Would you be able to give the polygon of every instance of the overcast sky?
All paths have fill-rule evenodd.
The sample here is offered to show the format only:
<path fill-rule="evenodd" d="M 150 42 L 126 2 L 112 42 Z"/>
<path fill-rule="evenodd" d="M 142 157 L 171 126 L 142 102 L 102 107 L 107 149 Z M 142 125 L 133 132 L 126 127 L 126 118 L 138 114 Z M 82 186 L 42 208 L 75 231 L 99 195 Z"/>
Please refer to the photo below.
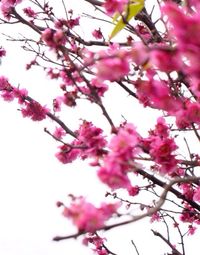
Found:
<path fill-rule="evenodd" d="M 81 162 L 77 162 L 72 165 L 61 165 L 54 156 L 56 151 L 57 145 L 43 130 L 44 127 L 54 126 L 50 121 L 45 121 L 41 123 L 35 123 L 28 119 L 23 119 L 15 103 L 7 103 L 0 101 L 0 118 L 1 122 L 0 129 L 0 201 L 1 205 L 0 218 L 0 254 L 7 255 L 60 255 L 69 254 L 89 255 L 93 253 L 81 246 L 81 241 L 77 242 L 72 240 L 56 243 L 51 241 L 54 236 L 75 233 L 76 229 L 65 219 L 61 215 L 61 211 L 55 205 L 58 200 L 65 199 L 70 192 L 78 195 L 84 194 L 92 201 L 101 201 L 104 197 L 106 188 L 100 185 L 93 170 L 88 168 L 87 164 Z M 52 82 L 37 68 L 29 72 L 25 72 L 25 63 L 31 59 L 12 43 L 6 43 L 8 54 L 0 67 L 0 73 L 10 78 L 11 83 L 25 87 L 30 91 L 30 95 L 40 102 L 45 103 L 49 103 L 57 90 Z M 141 222 L 136 223 L 131 226 L 122 228 L 107 232 L 106 234 L 111 240 L 109 244 L 110 248 L 119 255 L 124 255 L 135 254 L 134 249 L 130 242 L 131 238 L 135 241 L 142 255 L 149 255 L 149 241 L 154 250 L 154 255 L 162 255 L 166 250 L 166 246 L 159 240 L 152 238 L 152 233 L 146 230 L 149 226 L 149 218 Z M 144 132 L 146 123 L 154 124 L 157 117 L 148 112 L 142 112 L 142 108 L 135 109 L 132 100 L 124 95 L 123 98 L 120 90 L 115 90 L 115 97 L 110 93 L 104 103 L 109 106 L 109 110 L 117 123 L 122 119 L 121 114 L 134 123 L 138 123 L 139 129 Z M 74 127 L 78 127 L 77 119 L 81 116 L 90 120 L 94 120 L 95 124 L 101 126 L 105 122 L 103 118 L 96 118 L 96 110 L 92 110 L 88 111 L 89 104 L 82 104 L 80 108 L 71 114 L 66 112 L 65 122 Z M 14 33 L 12 26 L 6 28 L 6 33 Z M 141 113 L 145 119 L 145 123 L 141 121 Z M 79 12 L 81 1 L 78 1 Z M 110 105 L 110 99 L 112 96 L 112 105 Z M 74 6 L 75 1 L 69 3 Z M 97 116 L 102 116 L 99 111 Z M 133 111 L 129 111 L 132 107 Z"/>

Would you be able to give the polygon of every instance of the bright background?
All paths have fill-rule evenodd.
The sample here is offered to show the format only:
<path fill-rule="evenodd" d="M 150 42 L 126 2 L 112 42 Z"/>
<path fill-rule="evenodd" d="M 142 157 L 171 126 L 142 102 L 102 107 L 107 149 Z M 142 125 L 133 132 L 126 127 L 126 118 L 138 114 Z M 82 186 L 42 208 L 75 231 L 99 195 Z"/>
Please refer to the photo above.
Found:
<path fill-rule="evenodd" d="M 61 215 L 60 209 L 56 207 L 56 201 L 66 199 L 69 192 L 78 195 L 86 195 L 89 200 L 96 202 L 103 201 L 106 188 L 99 183 L 96 177 L 94 169 L 90 169 L 86 163 L 77 161 L 71 165 L 61 165 L 54 156 L 57 149 L 57 143 L 43 131 L 44 126 L 52 130 L 55 124 L 48 120 L 40 123 L 33 122 L 28 119 L 23 119 L 16 103 L 6 103 L 0 100 L 0 118 L 1 122 L 0 129 L 0 254 L 7 255 L 57 255 L 72 254 L 89 255 L 94 253 L 81 245 L 81 240 L 77 241 L 71 240 L 58 242 L 53 242 L 52 238 L 57 235 L 65 235 L 76 233 L 76 229 Z M 50 104 L 58 91 L 55 83 L 48 79 L 39 68 L 35 68 L 29 72 L 25 71 L 25 63 L 30 62 L 31 56 L 20 49 L 20 45 L 12 42 L 6 42 L 1 35 L 1 41 L 7 50 L 7 56 L 0 67 L 0 74 L 8 77 L 11 83 L 28 89 L 31 96 L 43 104 Z M 141 255 L 149 255 L 149 250 L 153 249 L 155 255 L 160 255 L 167 251 L 167 247 L 160 239 L 156 239 L 150 231 L 151 227 L 155 229 L 156 225 L 149 225 L 149 219 L 109 231 L 105 235 L 109 238 L 108 248 L 119 255 L 136 254 L 131 239 L 135 242 Z M 117 124 L 122 119 L 122 115 L 131 122 L 136 123 L 140 132 L 145 132 L 146 128 L 154 125 L 156 117 L 150 110 L 145 111 L 134 103 L 132 99 L 115 87 L 106 95 L 105 104 L 108 108 L 111 115 Z M 71 128 L 78 127 L 80 117 L 93 120 L 96 125 L 107 128 L 107 124 L 99 110 L 84 102 L 79 105 L 78 109 L 72 112 L 66 109 L 63 114 L 62 118 Z M 27 33 L 27 27 L 19 27 L 17 33 L 13 26 L 2 26 L 2 32 L 13 35 L 13 36 L 20 32 Z M 80 5 L 81 1 L 67 1 L 74 8 L 88 12 L 89 5 Z M 84 28 L 88 26 L 94 26 L 92 20 L 84 20 Z M 83 36 L 87 29 L 82 29 Z"/>

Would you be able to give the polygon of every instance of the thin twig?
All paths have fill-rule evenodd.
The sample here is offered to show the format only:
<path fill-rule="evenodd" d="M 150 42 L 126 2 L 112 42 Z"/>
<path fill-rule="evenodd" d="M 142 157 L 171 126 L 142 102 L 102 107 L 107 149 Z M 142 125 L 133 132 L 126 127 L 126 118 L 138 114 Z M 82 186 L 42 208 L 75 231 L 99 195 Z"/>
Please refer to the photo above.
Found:
<path fill-rule="evenodd" d="M 136 245 L 132 239 L 131 242 L 133 245 L 137 254 L 138 255 L 140 255 Z"/>
<path fill-rule="evenodd" d="M 182 255 L 182 253 L 181 253 L 174 247 L 175 246 L 171 244 L 163 235 L 158 232 L 154 230 L 151 230 L 155 236 L 157 236 L 161 238 L 172 250 L 174 255 Z"/>

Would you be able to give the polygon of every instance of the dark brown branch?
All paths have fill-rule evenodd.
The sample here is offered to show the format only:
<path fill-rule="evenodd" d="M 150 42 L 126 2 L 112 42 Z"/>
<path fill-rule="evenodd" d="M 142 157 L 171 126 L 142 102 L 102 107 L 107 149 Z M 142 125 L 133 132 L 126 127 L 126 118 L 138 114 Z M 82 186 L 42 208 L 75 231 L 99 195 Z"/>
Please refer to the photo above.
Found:
<path fill-rule="evenodd" d="M 93 5 L 97 6 L 101 6 L 104 4 L 100 1 L 96 0 L 84 0 L 87 2 Z"/>
<path fill-rule="evenodd" d="M 136 245 L 132 239 L 131 242 L 134 247 L 137 254 L 138 255 L 140 255 Z"/>
<path fill-rule="evenodd" d="M 175 195 L 176 197 L 185 201 L 189 204 L 194 208 L 198 210 L 199 212 L 200 210 L 200 206 L 195 202 L 189 199 L 182 194 L 177 190 L 172 187 L 170 187 L 169 191 Z M 156 184 L 161 187 L 165 187 L 166 183 L 163 182 L 157 178 L 155 176 L 148 173 L 141 169 L 137 169 L 137 172 L 143 176 L 143 177 L 149 179 L 147 180 L 151 180 L 154 184 Z"/>

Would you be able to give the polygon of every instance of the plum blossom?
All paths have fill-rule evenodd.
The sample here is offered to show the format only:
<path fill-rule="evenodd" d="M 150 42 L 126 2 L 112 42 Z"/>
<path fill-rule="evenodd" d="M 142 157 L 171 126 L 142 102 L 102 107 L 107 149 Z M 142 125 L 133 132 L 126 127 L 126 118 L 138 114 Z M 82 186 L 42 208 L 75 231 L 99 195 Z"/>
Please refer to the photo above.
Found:
<path fill-rule="evenodd" d="M 56 128 L 53 134 L 55 138 L 56 137 L 58 139 L 62 139 L 66 134 L 66 133 L 63 128 L 59 127 L 56 127 Z"/>
<path fill-rule="evenodd" d="M 130 196 L 134 196 L 138 195 L 138 194 L 140 190 L 139 186 L 137 185 L 135 186 L 133 186 L 129 188 L 128 192 Z"/>
<path fill-rule="evenodd" d="M 102 39 L 103 37 L 102 33 L 100 28 L 97 30 L 96 28 L 92 33 L 93 37 L 96 39 Z"/>
<path fill-rule="evenodd" d="M 176 118 L 176 124 L 178 128 L 183 129 L 187 128 L 188 127 L 193 123 L 200 125 L 200 119 L 199 121 L 200 111 L 200 107 L 199 103 L 195 102 L 190 102 L 192 101 L 187 100 L 184 105 L 184 108 L 181 108 L 177 111 L 174 114 Z"/>
<path fill-rule="evenodd" d="M 170 91 L 168 83 L 164 80 L 156 80 L 152 78 L 149 77 L 149 80 L 140 80 L 138 79 L 135 83 L 134 81 L 134 86 L 136 87 L 138 98 L 140 101 L 145 107 L 148 106 L 158 109 L 166 111 L 172 114 L 181 108 L 182 108 L 182 101 L 174 97 L 170 94 Z"/>
<path fill-rule="evenodd" d="M 8 19 L 10 19 L 10 12 L 11 12 L 13 7 L 14 7 L 18 4 L 22 2 L 22 0 L 1 0 L 0 9 L 1 7 L 1 12 L 2 12 L 4 17 Z"/>
<path fill-rule="evenodd" d="M 193 200 L 199 202 L 200 202 L 200 187 L 199 187 L 194 191 Z"/>
<path fill-rule="evenodd" d="M 42 106 L 37 102 L 36 101 L 32 101 L 30 102 L 25 102 L 25 106 L 21 109 L 21 114 L 22 112 L 23 117 L 28 117 L 32 119 L 34 121 L 40 121 L 46 118 L 46 114 L 48 113 L 48 109 L 46 107 Z"/>
<path fill-rule="evenodd" d="M 110 15 L 110 16 L 117 12 L 122 13 L 124 11 L 125 7 L 128 3 L 128 0 L 106 0 L 104 4 L 103 5 L 108 15 Z"/>
<path fill-rule="evenodd" d="M 104 242 L 107 240 L 104 238 L 102 238 L 98 235 L 92 233 L 88 233 L 84 238 L 83 240 L 83 244 L 87 246 L 90 244 L 92 244 L 95 248 L 91 249 L 99 255 L 109 255 L 109 253 L 104 247 Z"/>
<path fill-rule="evenodd" d="M 76 141 L 74 141 L 69 145 L 67 144 L 59 146 L 58 149 L 59 147 L 59 152 L 56 153 L 55 156 L 61 163 L 66 164 L 70 163 L 77 159 L 80 154 L 80 149 L 75 148 L 76 146 Z"/>
<path fill-rule="evenodd" d="M 6 56 L 6 52 L 4 48 L 0 47 L 0 58 Z"/>
<path fill-rule="evenodd" d="M 95 89 L 97 93 L 100 97 L 104 96 L 104 94 L 108 89 L 108 85 L 105 83 L 95 78 L 91 80 L 91 84 Z"/>
<path fill-rule="evenodd" d="M 169 128 L 166 124 L 163 118 L 158 118 L 157 124 L 155 130 L 151 130 L 149 133 L 149 137 L 145 138 L 141 138 L 140 143 L 141 146 L 145 152 L 149 153 L 153 160 L 157 163 L 159 167 L 156 169 L 162 174 L 166 174 L 171 175 L 180 173 L 182 172 L 177 170 L 179 170 L 177 166 L 178 162 L 175 152 L 178 147 L 175 142 L 173 138 L 169 137 Z"/>
<path fill-rule="evenodd" d="M 193 199 L 194 194 L 194 190 L 191 184 L 188 183 L 184 183 L 180 185 L 181 190 L 182 188 L 183 194 L 187 199 Z"/>
<path fill-rule="evenodd" d="M 129 64 L 128 59 L 123 59 L 119 57 L 108 57 L 106 58 L 101 60 L 97 62 L 95 66 L 97 70 L 97 77 L 101 80 L 107 80 L 112 81 L 119 80 L 129 73 Z"/>
<path fill-rule="evenodd" d="M 100 167 L 98 171 L 98 176 L 101 181 L 107 185 L 112 189 L 124 188 L 128 190 L 131 188 L 131 183 L 129 178 L 127 174 L 130 170 L 129 162 L 132 162 L 134 157 L 139 151 L 138 145 L 138 141 L 139 136 L 135 129 L 135 127 L 131 124 L 127 123 L 119 129 L 117 134 L 113 136 L 110 142 L 108 148 L 109 146 L 110 151 L 104 158 L 103 166 Z"/>
<path fill-rule="evenodd" d="M 64 207 L 63 214 L 66 217 L 72 220 L 73 224 L 77 227 L 80 232 L 82 231 L 87 232 L 95 232 L 95 231 L 104 227 L 107 220 L 109 220 L 112 216 L 117 210 L 119 206 L 119 203 L 112 204 L 108 204 L 104 203 L 99 207 L 96 207 L 85 199 L 84 197 L 80 197 L 76 198 L 73 198 L 73 199 L 71 203 L 68 207 Z"/>
<path fill-rule="evenodd" d="M 92 122 L 84 121 L 83 122 L 80 126 L 78 131 L 77 129 L 78 139 L 78 144 L 86 146 L 86 148 L 82 151 L 81 156 L 83 158 L 100 156 L 105 153 L 104 152 L 103 150 L 107 143 L 107 142 L 104 136 L 103 135 L 103 130 L 93 125 Z"/>
<path fill-rule="evenodd" d="M 71 143 L 59 146 L 59 151 L 55 155 L 59 161 L 63 163 L 64 164 L 70 163 L 80 157 L 83 159 L 90 158 L 94 158 L 98 163 L 98 158 L 100 158 L 105 154 L 104 147 L 106 146 L 107 142 L 104 136 L 103 135 L 103 130 L 93 125 L 91 122 L 83 121 L 79 128 L 75 133 L 76 133 L 77 139 L 73 140 Z"/>
<path fill-rule="evenodd" d="M 189 224 L 188 231 L 188 235 L 192 235 L 195 234 L 197 227 L 190 225 Z"/>
<path fill-rule="evenodd" d="M 31 7 L 26 7 L 28 8 L 24 8 L 23 10 L 26 15 L 31 18 L 34 18 L 38 15 L 37 14 Z"/>
<path fill-rule="evenodd" d="M 3 76 L 0 76 L 0 91 L 8 89 L 12 88 L 11 87 L 11 86 L 8 80 L 9 79 Z"/>
<path fill-rule="evenodd" d="M 179 51 L 170 49 L 153 49 L 150 53 L 150 59 L 151 63 L 157 67 L 160 71 L 167 72 L 167 73 L 169 72 L 182 70 L 183 65 Z"/>
<path fill-rule="evenodd" d="M 66 41 L 66 37 L 64 33 L 61 29 L 56 30 L 56 31 L 52 29 L 48 28 L 44 30 L 41 36 L 41 39 L 51 48 L 57 48 L 59 46 L 64 45 Z"/>

